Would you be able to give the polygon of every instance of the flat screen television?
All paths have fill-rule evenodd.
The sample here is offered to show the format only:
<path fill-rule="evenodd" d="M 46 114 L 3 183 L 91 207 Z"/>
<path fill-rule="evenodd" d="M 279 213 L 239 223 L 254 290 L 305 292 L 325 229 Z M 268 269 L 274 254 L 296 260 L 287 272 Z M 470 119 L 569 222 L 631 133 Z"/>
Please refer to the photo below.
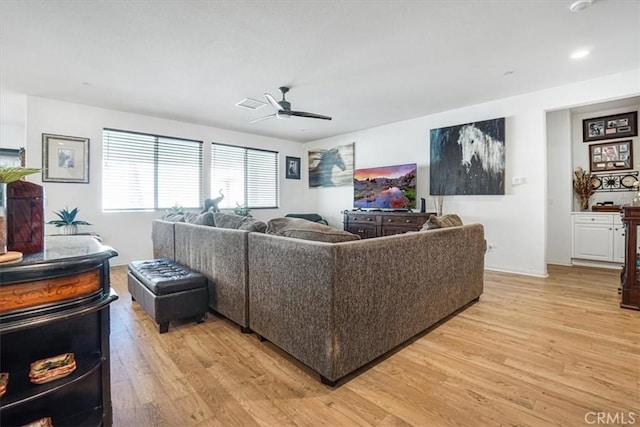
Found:
<path fill-rule="evenodd" d="M 354 208 L 406 210 L 416 208 L 416 181 L 417 164 L 408 164 L 362 169 L 355 169 L 354 174 Z"/>

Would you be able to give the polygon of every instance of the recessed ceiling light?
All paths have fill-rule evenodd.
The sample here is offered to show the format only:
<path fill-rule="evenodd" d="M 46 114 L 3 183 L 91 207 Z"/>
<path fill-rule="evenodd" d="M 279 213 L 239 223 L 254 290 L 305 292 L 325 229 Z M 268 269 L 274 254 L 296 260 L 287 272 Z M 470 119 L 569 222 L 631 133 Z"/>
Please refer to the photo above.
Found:
<path fill-rule="evenodd" d="M 266 105 L 266 103 L 261 101 L 249 98 L 245 98 L 245 99 L 235 104 L 237 106 L 253 110 L 256 110 Z"/>
<path fill-rule="evenodd" d="M 576 51 L 571 54 L 571 59 L 580 59 L 585 57 L 589 55 L 590 53 L 590 51 L 586 49 L 582 49 Z"/>
<path fill-rule="evenodd" d="M 592 0 L 578 0 L 571 4 L 569 8 L 571 12 L 579 12 L 584 10 L 588 8 L 592 4 Z"/>

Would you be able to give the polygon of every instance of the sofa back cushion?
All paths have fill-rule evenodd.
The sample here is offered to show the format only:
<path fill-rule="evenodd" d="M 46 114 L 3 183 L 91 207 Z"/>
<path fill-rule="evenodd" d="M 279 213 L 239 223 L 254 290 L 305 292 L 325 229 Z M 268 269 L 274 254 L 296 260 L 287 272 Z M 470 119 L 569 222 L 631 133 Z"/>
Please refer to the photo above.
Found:
<path fill-rule="evenodd" d="M 462 226 L 463 223 L 459 216 L 455 214 L 449 214 L 441 216 L 437 216 L 433 214 L 431 214 L 428 219 L 422 227 L 421 231 L 424 231 L 434 229 L 453 227 L 458 226 Z"/>
<path fill-rule="evenodd" d="M 319 223 L 309 221 L 305 219 L 293 218 L 275 218 L 268 221 L 267 233 L 286 237 L 332 243 L 336 243 L 356 240 L 360 240 L 360 236 Z"/>
<path fill-rule="evenodd" d="M 267 225 L 265 222 L 249 217 L 229 214 L 221 213 L 215 213 L 213 214 L 215 226 L 220 228 L 235 229 L 264 233 L 267 229 Z"/>

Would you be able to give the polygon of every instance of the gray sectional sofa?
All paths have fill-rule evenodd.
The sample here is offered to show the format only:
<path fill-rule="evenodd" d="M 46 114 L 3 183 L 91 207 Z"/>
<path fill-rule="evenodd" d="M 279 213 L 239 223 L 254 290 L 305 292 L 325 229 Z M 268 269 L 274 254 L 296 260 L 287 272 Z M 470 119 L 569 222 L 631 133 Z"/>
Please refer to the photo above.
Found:
<path fill-rule="evenodd" d="M 378 238 L 337 243 L 319 242 L 268 234 L 155 220 L 153 226 L 154 256 L 171 258 L 210 277 L 210 307 L 279 347 L 320 374 L 323 383 L 331 385 L 479 298 L 483 291 L 483 273 L 486 244 L 482 225 L 475 224 Z"/>
<path fill-rule="evenodd" d="M 214 227 L 180 222 L 171 222 L 155 219 L 152 224 L 152 235 L 154 258 L 168 258 L 203 274 L 208 278 L 209 307 L 238 324 L 243 332 L 249 332 L 247 247 L 249 231 Z"/>

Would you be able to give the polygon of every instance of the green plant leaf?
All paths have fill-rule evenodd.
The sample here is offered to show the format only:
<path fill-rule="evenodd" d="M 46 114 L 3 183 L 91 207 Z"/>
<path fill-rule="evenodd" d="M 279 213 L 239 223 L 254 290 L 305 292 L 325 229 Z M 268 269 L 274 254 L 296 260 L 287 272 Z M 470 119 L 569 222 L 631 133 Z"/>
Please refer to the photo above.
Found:
<path fill-rule="evenodd" d="M 39 172 L 42 169 L 36 168 L 14 167 L 0 167 L 0 183 L 10 183 L 18 180 L 25 176 Z"/>
<path fill-rule="evenodd" d="M 69 211 L 67 206 L 65 208 L 59 211 L 54 211 L 54 213 L 61 219 L 48 221 L 47 224 L 55 225 L 57 227 L 61 227 L 67 225 L 92 225 L 86 221 L 80 220 L 75 219 L 79 211 L 77 207 Z"/>

